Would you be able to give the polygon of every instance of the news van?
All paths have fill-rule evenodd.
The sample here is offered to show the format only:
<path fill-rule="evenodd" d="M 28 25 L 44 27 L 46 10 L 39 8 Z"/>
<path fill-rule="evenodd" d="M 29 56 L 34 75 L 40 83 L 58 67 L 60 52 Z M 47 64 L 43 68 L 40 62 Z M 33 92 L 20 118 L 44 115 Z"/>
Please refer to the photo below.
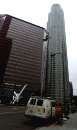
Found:
<path fill-rule="evenodd" d="M 30 97 L 30 98 L 27 104 L 25 111 L 25 116 L 32 117 L 37 117 L 47 119 L 48 118 L 50 118 L 53 117 L 51 118 L 55 117 L 55 105 L 56 101 L 54 100 L 49 99 L 51 98 L 45 98 L 47 97 L 43 98 L 35 96 L 34 96 Z"/>

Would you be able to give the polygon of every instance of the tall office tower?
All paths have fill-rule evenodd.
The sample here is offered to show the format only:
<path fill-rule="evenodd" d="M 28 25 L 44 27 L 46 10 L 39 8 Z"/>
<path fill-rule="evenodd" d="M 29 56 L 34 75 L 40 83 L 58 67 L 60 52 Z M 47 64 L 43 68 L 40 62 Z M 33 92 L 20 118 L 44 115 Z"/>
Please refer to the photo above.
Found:
<path fill-rule="evenodd" d="M 66 101 L 68 97 L 68 85 L 69 81 L 68 68 L 67 53 L 66 40 L 65 31 L 64 14 L 62 9 L 59 4 L 54 4 L 51 9 L 51 13 L 50 11 L 48 18 L 48 23 L 47 28 L 49 33 L 49 37 L 48 52 L 48 69 L 47 73 L 48 79 L 48 84 L 47 95 L 53 97 L 51 98 L 56 99 L 62 102 L 62 103 Z"/>

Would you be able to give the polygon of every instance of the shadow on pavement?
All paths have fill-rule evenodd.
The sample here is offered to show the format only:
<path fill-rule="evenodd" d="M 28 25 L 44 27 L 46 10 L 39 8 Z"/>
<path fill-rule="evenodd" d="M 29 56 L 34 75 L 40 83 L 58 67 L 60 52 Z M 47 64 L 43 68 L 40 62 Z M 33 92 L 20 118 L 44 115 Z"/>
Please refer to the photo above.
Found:
<path fill-rule="evenodd" d="M 23 123 L 24 125 L 33 126 L 35 128 L 40 127 L 47 126 L 51 125 L 55 123 L 53 120 L 49 120 L 39 119 L 33 119 L 31 120 L 30 118 L 29 120 L 25 120 Z"/>

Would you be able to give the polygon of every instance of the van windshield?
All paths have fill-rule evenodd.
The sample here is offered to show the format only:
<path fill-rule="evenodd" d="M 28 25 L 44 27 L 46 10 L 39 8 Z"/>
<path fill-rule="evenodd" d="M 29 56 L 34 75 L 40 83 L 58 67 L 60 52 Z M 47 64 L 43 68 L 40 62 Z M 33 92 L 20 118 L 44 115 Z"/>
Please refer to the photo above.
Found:
<path fill-rule="evenodd" d="M 38 100 L 37 103 L 38 106 L 42 106 L 43 104 L 43 100 Z"/>
<path fill-rule="evenodd" d="M 30 103 L 31 105 L 35 105 L 36 99 L 31 99 Z"/>

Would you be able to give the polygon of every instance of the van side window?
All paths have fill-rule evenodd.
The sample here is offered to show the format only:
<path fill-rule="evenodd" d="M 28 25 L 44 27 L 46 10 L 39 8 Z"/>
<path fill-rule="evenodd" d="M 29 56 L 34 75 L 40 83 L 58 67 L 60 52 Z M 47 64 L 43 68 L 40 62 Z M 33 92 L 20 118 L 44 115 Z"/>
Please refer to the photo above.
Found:
<path fill-rule="evenodd" d="M 31 99 L 30 104 L 35 105 L 36 99 Z"/>
<path fill-rule="evenodd" d="M 37 103 L 38 106 L 42 106 L 43 104 L 43 100 L 38 100 Z"/>

